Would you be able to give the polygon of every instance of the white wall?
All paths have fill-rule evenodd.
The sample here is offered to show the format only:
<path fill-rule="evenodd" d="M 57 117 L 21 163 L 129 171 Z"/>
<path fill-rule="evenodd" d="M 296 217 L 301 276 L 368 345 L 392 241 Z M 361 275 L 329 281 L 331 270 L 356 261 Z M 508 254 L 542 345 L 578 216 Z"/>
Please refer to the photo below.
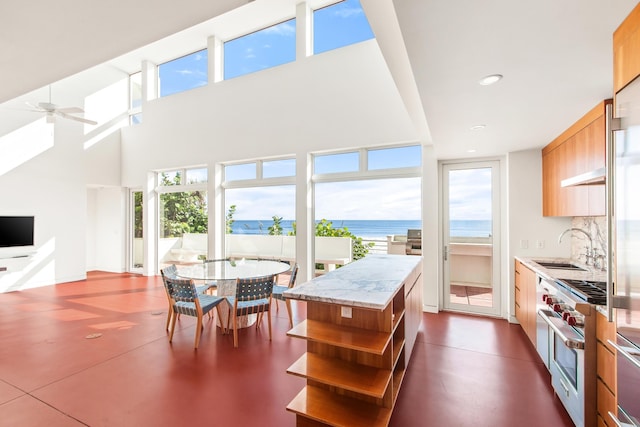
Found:
<path fill-rule="evenodd" d="M 303 59 L 277 67 L 217 83 L 150 102 L 143 112 L 143 124 L 123 130 L 123 183 L 127 186 L 143 186 L 148 170 L 296 154 L 302 159 L 306 152 L 404 142 L 417 142 L 416 133 L 402 102 L 387 73 L 380 71 L 386 68 L 375 39 Z"/>
<path fill-rule="evenodd" d="M 0 265 L 9 264 L 9 271 L 0 273 L 0 292 L 24 289 L 86 278 L 87 265 L 88 217 L 87 183 L 120 186 L 120 138 L 118 129 L 102 134 L 105 127 L 102 122 L 94 128 L 74 121 L 57 118 L 55 125 L 46 124 L 42 114 L 23 112 L 9 120 L 0 120 L 0 187 L 2 191 L 0 215 L 21 214 L 35 216 L 35 246 L 30 248 L 30 257 L 17 263 L 0 261 Z M 72 85 L 67 81 L 60 82 L 54 89 L 53 102 L 63 106 L 85 106 L 85 101 L 106 87 L 116 84 L 116 99 L 126 99 L 126 92 L 121 92 L 123 73 L 115 71 L 97 76 L 90 71 Z M 122 253 L 126 247 L 119 242 L 108 249 L 115 254 Z M 100 120 L 117 117 L 112 104 L 110 117 L 103 112 Z M 109 218 L 121 224 L 122 218 L 119 214 Z M 31 102 L 44 101 L 39 93 Z M 90 149 L 84 147 L 91 139 L 94 143 Z M 127 110 L 120 102 L 119 113 Z M 12 255 L 5 251 L 3 256 Z"/>
<path fill-rule="evenodd" d="M 509 153 L 507 157 L 508 169 L 508 221 L 507 225 L 508 235 L 508 252 L 509 302 L 509 319 L 515 322 L 514 311 L 514 256 L 531 257 L 570 257 L 570 249 L 565 245 L 560 246 L 557 241 L 560 233 L 571 226 L 571 218 L 565 217 L 542 217 L 542 160 L 541 149 L 535 149 Z M 542 242 L 543 248 L 537 248 L 537 242 Z M 528 243 L 528 248 L 524 248 L 521 243 Z"/>

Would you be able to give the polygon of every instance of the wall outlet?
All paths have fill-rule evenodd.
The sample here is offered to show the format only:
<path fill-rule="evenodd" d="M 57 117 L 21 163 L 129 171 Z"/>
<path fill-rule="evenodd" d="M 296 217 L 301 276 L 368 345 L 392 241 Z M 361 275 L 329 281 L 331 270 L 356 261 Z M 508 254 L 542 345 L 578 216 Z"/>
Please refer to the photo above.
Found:
<path fill-rule="evenodd" d="M 349 307 L 341 306 L 341 316 L 345 318 L 352 318 L 352 307 Z"/>
<path fill-rule="evenodd" d="M 520 248 L 523 249 L 528 249 L 529 245 L 529 244 L 528 240 L 524 239 L 523 239 L 521 240 L 520 241 Z"/>
<path fill-rule="evenodd" d="M 545 241 L 543 240 L 536 240 L 536 248 L 541 249 L 543 249 L 545 246 Z"/>

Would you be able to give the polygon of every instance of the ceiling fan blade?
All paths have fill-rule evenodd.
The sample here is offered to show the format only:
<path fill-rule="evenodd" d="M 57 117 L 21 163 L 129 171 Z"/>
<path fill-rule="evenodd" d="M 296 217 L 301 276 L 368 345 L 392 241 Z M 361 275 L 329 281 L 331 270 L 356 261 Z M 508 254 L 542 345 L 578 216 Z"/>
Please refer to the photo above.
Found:
<path fill-rule="evenodd" d="M 25 103 L 32 111 L 37 112 L 44 112 L 47 110 L 45 110 L 40 107 L 29 102 L 25 102 Z"/>
<path fill-rule="evenodd" d="M 98 122 L 92 120 L 79 117 L 68 114 L 59 110 L 56 110 L 56 114 L 64 118 L 69 119 L 88 124 L 92 125 L 96 125 L 97 123 Z"/>
<path fill-rule="evenodd" d="M 64 113 L 84 113 L 84 111 L 82 108 L 78 107 L 65 107 L 61 108 L 56 108 L 56 111 Z"/>

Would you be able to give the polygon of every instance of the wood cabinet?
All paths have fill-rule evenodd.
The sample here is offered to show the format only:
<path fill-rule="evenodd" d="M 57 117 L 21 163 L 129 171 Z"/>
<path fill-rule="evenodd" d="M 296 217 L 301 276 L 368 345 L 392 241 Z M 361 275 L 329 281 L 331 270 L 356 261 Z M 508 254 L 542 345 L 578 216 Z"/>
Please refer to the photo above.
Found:
<path fill-rule="evenodd" d="M 290 330 L 287 335 L 307 340 L 307 350 L 286 372 L 306 379 L 306 385 L 288 405 L 286 410 L 296 413 L 296 426 L 387 426 L 389 422 L 415 342 L 422 315 L 422 262 L 420 261 L 406 278 L 398 280 L 401 284 L 389 302 L 381 309 L 357 306 L 346 306 L 341 303 L 307 299 L 307 319 Z M 322 278 L 341 272 L 337 270 L 328 274 Z"/>
<path fill-rule="evenodd" d="M 614 88 L 614 92 L 617 93 L 640 74 L 640 55 L 637 54 L 640 52 L 640 4 L 638 4 L 617 29 L 613 35 L 613 54 Z"/>
<path fill-rule="evenodd" d="M 616 325 L 612 322 L 608 322 L 606 317 L 601 313 L 598 312 L 596 322 L 597 354 L 596 358 L 597 372 L 597 402 L 598 420 L 600 424 L 615 427 L 615 425 L 608 415 L 608 411 L 617 414 L 617 402 L 616 398 L 617 388 L 616 356 L 615 349 L 607 342 L 610 340 L 615 342 L 616 338 Z"/>
<path fill-rule="evenodd" d="M 605 109 L 607 104 L 611 104 L 612 100 L 606 100 L 600 103 L 549 144 L 542 151 L 543 183 L 543 216 L 605 216 L 606 198 L 605 185 L 596 185 L 565 187 L 561 187 L 561 181 L 605 166 L 606 162 L 605 157 L 606 126 Z"/>
<path fill-rule="evenodd" d="M 536 318 L 537 314 L 536 303 L 536 273 L 517 260 L 515 262 L 515 314 L 516 318 L 529 338 L 535 347 L 536 344 Z"/>

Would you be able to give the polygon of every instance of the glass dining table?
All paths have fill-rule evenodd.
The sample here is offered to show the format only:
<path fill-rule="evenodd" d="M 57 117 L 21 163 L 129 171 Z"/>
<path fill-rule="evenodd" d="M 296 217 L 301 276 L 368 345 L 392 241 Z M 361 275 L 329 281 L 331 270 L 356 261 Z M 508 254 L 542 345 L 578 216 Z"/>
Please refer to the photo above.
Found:
<path fill-rule="evenodd" d="M 252 278 L 271 275 L 277 275 L 290 270 L 291 266 L 285 262 L 270 260 L 241 259 L 239 260 L 219 260 L 184 266 L 177 268 L 177 277 L 192 279 L 196 281 L 212 282 L 216 281 L 216 295 L 221 297 L 226 296 L 234 296 L 236 291 L 236 280 L 239 278 Z M 217 319 L 218 326 L 222 328 L 227 321 L 227 317 L 231 308 L 229 304 L 220 304 L 220 314 L 223 319 Z M 243 316 L 239 318 L 238 327 L 242 328 L 250 326 L 256 321 L 257 314 Z"/>

